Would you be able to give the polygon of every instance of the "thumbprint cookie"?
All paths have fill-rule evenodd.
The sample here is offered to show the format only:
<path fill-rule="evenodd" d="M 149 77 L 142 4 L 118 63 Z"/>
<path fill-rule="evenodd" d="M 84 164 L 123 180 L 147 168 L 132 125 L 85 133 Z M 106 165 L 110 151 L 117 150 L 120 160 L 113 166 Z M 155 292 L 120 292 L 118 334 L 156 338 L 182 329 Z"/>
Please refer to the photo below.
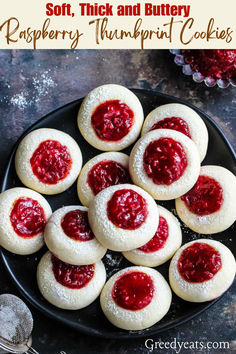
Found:
<path fill-rule="evenodd" d="M 199 151 L 200 157 L 200 161 L 202 161 L 206 155 L 208 144 L 208 132 L 205 124 L 202 119 L 194 110 L 187 106 L 182 104 L 174 103 L 166 104 L 158 107 L 149 113 L 144 122 L 142 130 L 142 135 L 143 135 L 152 130 L 159 129 L 167 129 L 176 130 L 184 134 L 193 140 L 197 147 Z"/>
<path fill-rule="evenodd" d="M 176 253 L 172 259 L 169 270 L 169 279 L 172 290 L 181 298 L 187 301 L 194 302 L 203 302 L 212 300 L 223 294 L 229 287 L 232 283 L 235 277 L 236 265 L 234 257 L 230 250 L 224 245 L 218 241 L 205 239 L 201 239 L 187 243 L 181 247 Z"/>
<path fill-rule="evenodd" d="M 170 307 L 172 296 L 170 288 L 167 282 L 159 272 L 151 268 L 145 267 L 139 267 L 133 266 L 122 270 L 112 276 L 105 285 L 100 296 L 100 301 L 102 309 L 106 317 L 113 325 L 126 330 L 141 330 L 150 327 L 162 319 L 168 311 Z"/>
<path fill-rule="evenodd" d="M 37 280 L 39 289 L 44 298 L 53 305 L 62 309 L 71 310 L 76 310 L 81 309 L 91 304 L 99 295 L 103 287 L 106 280 L 106 270 L 101 260 L 93 264 L 80 266 L 67 264 L 61 261 L 48 251 L 40 260 L 37 270 Z"/>
<path fill-rule="evenodd" d="M 79 198 L 83 205 L 89 206 L 89 204 L 94 197 L 96 195 L 102 190 L 110 186 L 114 185 L 127 183 L 131 183 L 131 181 L 128 169 L 128 164 L 129 158 L 127 155 L 120 152 L 107 152 L 98 155 L 93 158 L 86 163 L 82 169 L 78 179 L 77 188 Z"/>
<path fill-rule="evenodd" d="M 105 254 L 106 250 L 96 239 L 89 225 L 87 208 L 82 206 L 67 206 L 59 209 L 52 214 L 46 226 L 44 234 L 45 242 L 51 252 L 61 260 L 70 264 L 81 265 L 94 263 L 101 259 Z"/>
<path fill-rule="evenodd" d="M 42 128 L 33 131 L 25 136 L 19 145 L 16 153 L 15 164 L 17 174 L 23 184 L 43 194 L 55 194 L 63 192 L 71 186 L 77 178 L 82 166 L 82 155 L 79 147 L 73 138 L 67 134 L 56 129 Z"/>
<path fill-rule="evenodd" d="M 236 177 L 227 169 L 220 166 L 209 165 L 201 167 L 199 178 L 191 190 L 176 200 L 176 211 L 181 220 L 191 229 L 196 232 L 203 234 L 211 234 L 220 232 L 225 230 L 235 222 L 236 218 Z"/>
<path fill-rule="evenodd" d="M 159 222 L 159 215 L 158 208 L 154 200 L 147 192 L 136 186 L 129 184 L 125 184 L 108 187 L 96 195 L 89 207 L 88 214 L 91 227 L 98 241 L 101 242 L 104 247 L 116 251 L 127 251 L 142 246 L 153 237 L 157 229 Z"/>
<path fill-rule="evenodd" d="M 40 249 L 44 245 L 43 234 L 46 223 L 52 212 L 51 208 L 45 198 L 35 191 L 25 188 L 16 187 L 8 190 L 0 194 L 0 245 L 11 252 L 21 255 L 26 255 L 34 253 Z"/>
<path fill-rule="evenodd" d="M 144 189 L 152 195 L 154 199 L 161 200 L 170 200 L 181 196 L 192 188 L 198 178 L 200 169 L 200 162 L 198 150 L 194 142 L 187 136 L 177 131 L 168 129 L 157 129 L 145 134 L 135 145 L 131 152 L 129 163 L 129 168 L 131 177 L 134 183 Z"/>
<path fill-rule="evenodd" d="M 99 150 L 108 151 L 119 151 L 129 146 L 136 140 L 140 133 L 144 118 L 142 106 L 137 96 L 131 91 L 123 86 L 112 84 L 107 84 L 93 89 L 84 99 L 78 113 L 78 126 L 81 133 L 87 142 Z"/>

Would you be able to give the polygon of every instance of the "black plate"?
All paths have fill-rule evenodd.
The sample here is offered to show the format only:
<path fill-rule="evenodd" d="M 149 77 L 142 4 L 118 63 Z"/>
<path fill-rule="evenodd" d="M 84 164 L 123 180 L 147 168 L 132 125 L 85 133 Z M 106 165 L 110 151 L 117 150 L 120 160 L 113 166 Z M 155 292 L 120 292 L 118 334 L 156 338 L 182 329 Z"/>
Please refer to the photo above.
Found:
<path fill-rule="evenodd" d="M 38 289 L 36 281 L 36 268 L 39 260 L 44 253 L 47 247 L 35 254 L 30 256 L 18 256 L 3 250 L 1 254 L 3 261 L 13 280 L 23 295 L 36 307 L 46 315 L 80 331 L 89 334 L 109 338 L 131 338 L 149 336 L 171 328 L 189 320 L 209 307 L 218 300 L 199 304 L 186 302 L 174 295 L 171 307 L 168 313 L 161 321 L 150 328 L 142 331 L 124 331 L 115 327 L 108 322 L 103 314 L 99 305 L 99 299 L 89 306 L 81 310 L 75 311 L 69 311 L 58 309 L 43 299 Z M 179 99 L 159 93 L 151 91 L 139 90 L 133 90 L 140 100 L 143 106 L 146 115 L 159 105 L 170 103 L 183 103 L 196 110 L 204 120 L 207 126 L 209 134 L 209 146 L 207 156 L 203 164 L 215 164 L 223 166 L 236 173 L 236 159 L 235 154 L 229 143 L 220 129 L 211 118 L 197 108 Z M 77 125 L 77 111 L 83 99 L 80 99 L 56 110 L 40 120 L 26 131 L 17 143 L 11 154 L 5 173 L 2 186 L 2 191 L 17 186 L 22 186 L 15 172 L 14 165 L 14 155 L 19 142 L 26 134 L 35 129 L 45 127 L 59 129 L 71 135 L 79 144 L 83 154 L 84 163 L 97 154 L 101 152 L 93 148 L 83 139 L 78 130 Z M 64 205 L 71 205 L 79 203 L 77 196 L 75 183 L 70 189 L 61 194 L 53 196 L 46 196 L 54 211 Z M 122 257 L 120 253 L 110 252 L 104 258 L 108 276 L 127 266 L 132 266 L 129 262 Z M 235 255 L 236 243 L 233 226 L 225 232 L 214 235 L 214 239 L 222 241 Z M 183 226 L 183 243 L 202 237 L 187 228 Z M 167 278 L 169 262 L 157 268 Z M 161 202 L 160 204 L 166 207 L 170 210 L 174 211 L 174 201 L 169 202 Z M 130 148 L 123 152 L 129 153 Z M 211 238 L 210 236 L 203 236 Z"/>

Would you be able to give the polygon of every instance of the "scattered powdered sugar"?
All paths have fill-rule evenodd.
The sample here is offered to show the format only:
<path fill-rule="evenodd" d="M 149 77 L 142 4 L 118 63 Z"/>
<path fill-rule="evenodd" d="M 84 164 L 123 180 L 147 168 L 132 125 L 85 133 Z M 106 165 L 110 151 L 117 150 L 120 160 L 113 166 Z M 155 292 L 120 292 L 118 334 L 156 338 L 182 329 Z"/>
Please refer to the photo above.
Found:
<path fill-rule="evenodd" d="M 123 259 L 124 259 L 121 253 L 120 254 L 112 253 L 111 254 L 110 252 L 106 254 L 104 258 L 104 262 L 108 278 L 110 278 L 113 274 L 117 273 L 120 269 L 120 265 Z"/>
<path fill-rule="evenodd" d="M 48 71 L 46 71 L 40 76 L 38 76 L 34 77 L 32 83 L 35 90 L 37 92 L 38 96 L 37 98 L 39 99 L 39 97 L 47 95 L 49 93 L 49 89 L 55 87 L 55 84 L 52 78 L 48 75 Z"/>
<path fill-rule="evenodd" d="M 40 74 L 38 73 L 32 78 L 28 78 L 23 80 L 23 84 L 26 87 L 18 93 L 15 93 L 8 101 L 8 96 L 3 97 L 2 101 L 6 104 L 11 105 L 23 111 L 34 104 L 39 102 L 41 98 L 48 96 L 50 92 L 53 88 L 57 86 L 57 85 L 50 74 L 50 69 Z M 9 90 L 13 89 L 11 85 L 7 84 L 6 86 Z M 27 86 L 24 82 L 27 81 Z"/>
<path fill-rule="evenodd" d="M 15 95 L 10 99 L 10 103 L 14 106 L 17 106 L 20 110 L 24 110 L 27 106 L 28 104 L 27 98 L 28 94 L 23 91 Z"/>
<path fill-rule="evenodd" d="M 104 260 L 106 264 L 107 265 L 112 267 L 117 266 L 115 267 L 119 267 L 120 264 L 122 260 L 123 256 L 120 254 L 115 254 L 107 253 Z"/>
<path fill-rule="evenodd" d="M 28 308 L 22 300 L 15 296 L 10 294 L 4 294 L 0 296 L 0 335 L 7 340 L 16 344 L 22 343 L 29 338 L 33 328 L 33 319 L 31 313 Z"/>

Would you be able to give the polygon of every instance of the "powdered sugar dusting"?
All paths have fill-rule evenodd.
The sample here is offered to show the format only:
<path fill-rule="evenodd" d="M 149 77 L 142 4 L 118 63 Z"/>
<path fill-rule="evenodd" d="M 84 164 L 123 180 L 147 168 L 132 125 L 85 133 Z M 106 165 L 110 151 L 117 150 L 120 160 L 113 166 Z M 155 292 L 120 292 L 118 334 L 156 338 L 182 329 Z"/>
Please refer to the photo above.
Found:
<path fill-rule="evenodd" d="M 46 71 L 39 77 L 37 76 L 33 78 L 33 79 L 32 83 L 34 88 L 38 95 L 37 99 L 38 99 L 42 96 L 44 96 L 48 94 L 49 93 L 49 89 L 55 87 L 55 84 L 52 78 L 52 77 L 49 76 L 49 72 L 47 71 Z"/>
<path fill-rule="evenodd" d="M 40 74 L 37 73 L 32 79 L 25 79 L 27 78 L 22 79 L 24 88 L 19 92 L 15 93 L 11 98 L 9 102 L 6 95 L 2 100 L 6 105 L 12 105 L 22 111 L 26 110 L 26 109 L 34 104 L 39 102 L 41 98 L 48 96 L 52 89 L 58 86 L 50 74 L 50 69 Z M 12 85 L 7 85 L 8 90 L 12 90 Z M 33 98 L 29 99 L 30 95 Z"/>
<path fill-rule="evenodd" d="M 104 263 L 107 274 L 108 279 L 109 278 L 114 274 L 120 270 L 120 266 L 123 259 L 124 259 L 121 253 L 118 253 L 110 252 L 106 254 L 104 258 Z"/>
<path fill-rule="evenodd" d="M 108 85 L 103 85 L 96 88 L 89 93 L 83 101 L 79 111 L 78 117 L 78 121 L 79 127 L 81 133 L 88 142 L 93 146 L 101 150 L 113 150 L 117 151 L 123 149 L 133 143 L 137 138 L 140 132 L 143 121 L 143 109 L 139 100 L 133 92 L 122 86 L 114 84 L 106 84 Z M 106 142 L 97 137 L 92 127 L 90 118 L 95 108 L 103 102 L 108 100 L 115 100 L 119 100 L 123 102 L 129 106 L 132 110 L 134 114 L 134 122 L 130 131 L 121 140 L 113 142 Z"/>
<path fill-rule="evenodd" d="M 123 258 L 121 254 L 115 254 L 107 253 L 105 257 L 105 260 L 104 260 L 106 264 L 107 265 L 111 267 L 115 267 L 113 266 L 119 267 L 120 263 L 121 263 L 122 259 Z"/>
<path fill-rule="evenodd" d="M 199 242 L 208 244 L 214 248 L 219 252 L 221 257 L 222 265 L 218 272 L 210 279 L 206 281 L 200 282 L 189 282 L 184 279 L 181 275 L 178 270 L 178 264 L 179 258 L 183 250 L 193 244 L 195 241 L 190 242 L 183 245 L 176 253 L 172 259 L 170 266 L 170 270 L 169 277 L 171 286 L 173 291 L 180 297 L 185 300 L 193 302 L 200 302 L 209 301 L 221 295 L 231 284 L 233 280 L 235 275 L 236 265 L 234 258 L 231 252 L 228 248 L 218 241 L 214 240 L 204 239 L 200 239 Z"/>
<path fill-rule="evenodd" d="M 28 103 L 27 98 L 28 94 L 23 91 L 15 95 L 11 98 L 10 102 L 13 106 L 17 106 L 20 110 L 24 110 L 27 107 Z"/>

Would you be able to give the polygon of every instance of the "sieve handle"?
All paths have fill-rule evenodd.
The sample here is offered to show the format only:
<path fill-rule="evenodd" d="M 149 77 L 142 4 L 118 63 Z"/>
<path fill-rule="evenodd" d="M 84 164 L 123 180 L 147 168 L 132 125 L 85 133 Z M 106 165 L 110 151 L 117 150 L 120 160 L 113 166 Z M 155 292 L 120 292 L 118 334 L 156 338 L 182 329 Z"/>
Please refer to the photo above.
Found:
<path fill-rule="evenodd" d="M 27 351 L 27 352 L 24 353 L 26 354 L 39 354 L 34 348 L 30 347 Z"/>

